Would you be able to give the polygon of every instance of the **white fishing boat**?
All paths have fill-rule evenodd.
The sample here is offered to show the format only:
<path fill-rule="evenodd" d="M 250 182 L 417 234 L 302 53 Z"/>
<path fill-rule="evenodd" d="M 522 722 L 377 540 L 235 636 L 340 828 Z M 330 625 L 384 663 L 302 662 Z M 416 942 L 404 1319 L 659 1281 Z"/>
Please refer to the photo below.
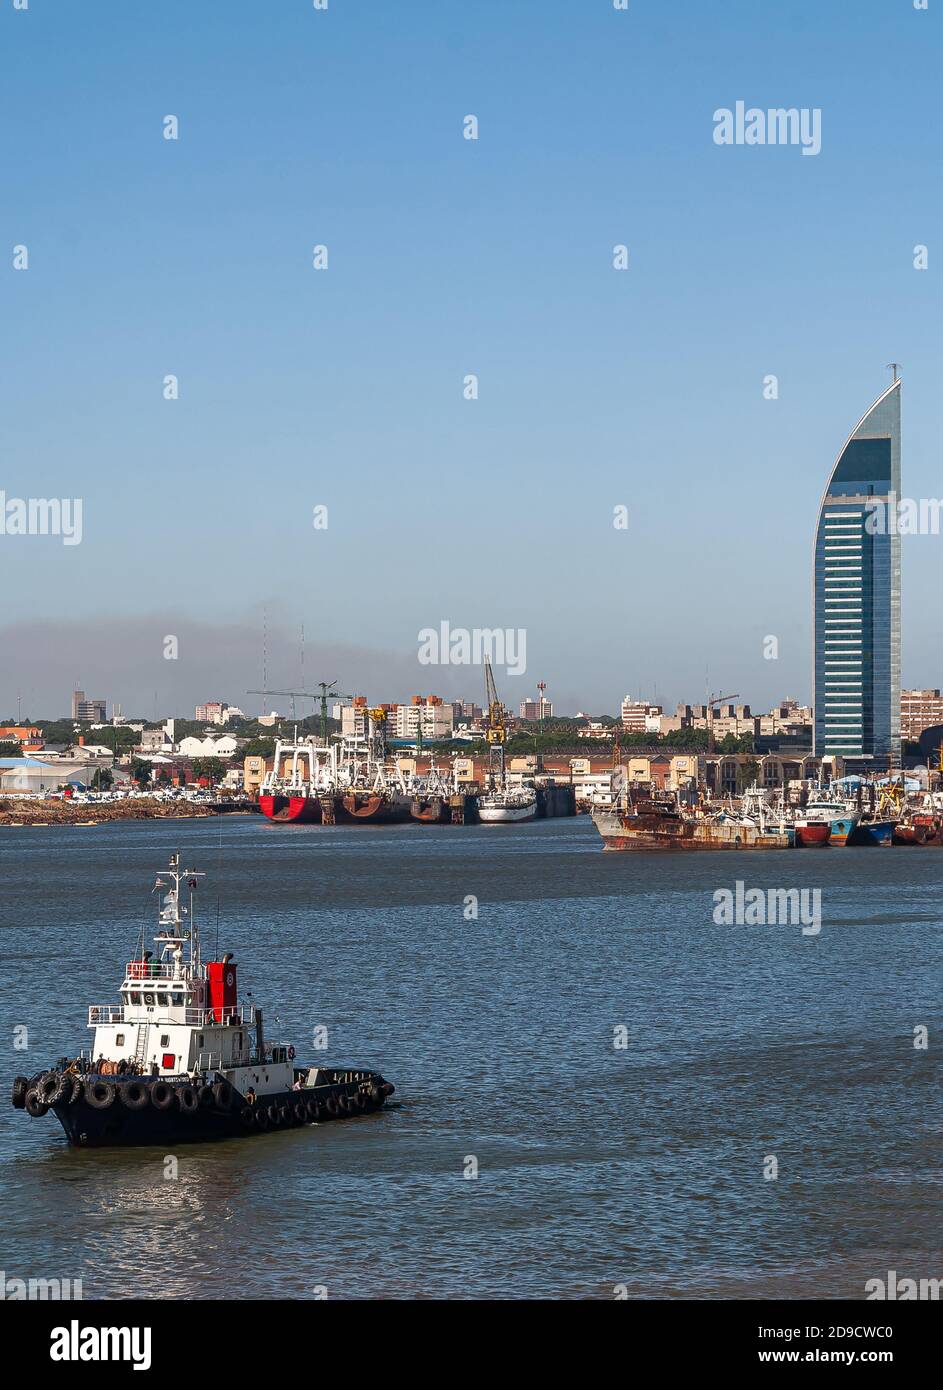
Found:
<path fill-rule="evenodd" d="M 532 787 L 498 789 L 488 792 L 479 798 L 478 809 L 481 822 L 486 824 L 515 823 L 530 821 L 535 818 L 537 813 L 537 793 Z"/>

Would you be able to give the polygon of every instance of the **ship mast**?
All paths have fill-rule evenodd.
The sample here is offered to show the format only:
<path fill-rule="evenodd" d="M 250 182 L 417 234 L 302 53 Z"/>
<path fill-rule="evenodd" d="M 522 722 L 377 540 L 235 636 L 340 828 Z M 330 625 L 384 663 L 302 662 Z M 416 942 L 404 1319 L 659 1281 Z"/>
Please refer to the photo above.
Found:
<path fill-rule="evenodd" d="M 192 977 L 198 976 L 201 965 L 200 938 L 194 911 L 194 892 L 199 878 L 206 877 L 205 873 L 181 868 L 179 850 L 172 855 L 169 866 L 169 876 L 173 882 L 173 886 L 165 898 L 159 914 L 161 929 L 169 935 L 165 939 L 189 942 L 189 963 Z M 180 887 L 182 879 L 186 879 L 189 892 L 189 906 L 185 909 L 180 907 Z M 189 917 L 189 931 L 184 930 L 183 916 Z"/>

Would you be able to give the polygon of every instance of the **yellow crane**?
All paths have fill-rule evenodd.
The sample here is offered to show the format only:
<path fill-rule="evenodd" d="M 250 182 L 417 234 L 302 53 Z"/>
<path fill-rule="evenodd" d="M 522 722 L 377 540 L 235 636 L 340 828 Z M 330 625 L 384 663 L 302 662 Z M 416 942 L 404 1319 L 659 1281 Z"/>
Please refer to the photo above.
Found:
<path fill-rule="evenodd" d="M 506 712 L 497 694 L 490 658 L 486 656 L 484 661 L 485 677 L 485 698 L 487 710 L 486 740 L 489 746 L 489 782 L 493 786 L 497 778 L 503 786 L 505 770 Z"/>

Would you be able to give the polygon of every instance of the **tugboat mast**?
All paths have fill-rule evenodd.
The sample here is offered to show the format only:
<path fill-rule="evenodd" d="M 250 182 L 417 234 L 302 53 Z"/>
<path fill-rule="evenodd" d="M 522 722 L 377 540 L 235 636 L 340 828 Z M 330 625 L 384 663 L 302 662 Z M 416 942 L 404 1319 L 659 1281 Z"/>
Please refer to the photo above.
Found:
<path fill-rule="evenodd" d="M 190 978 L 198 978 L 201 967 L 201 955 L 199 929 L 194 910 L 194 892 L 199 878 L 205 877 L 205 873 L 181 868 L 179 850 L 172 855 L 169 866 L 169 876 L 174 884 L 165 896 L 159 914 L 160 932 L 158 938 L 164 949 L 170 945 L 181 953 L 184 942 L 189 943 L 189 956 Z M 180 908 L 180 886 L 183 879 L 187 880 L 189 895 L 189 907 Z M 184 928 L 184 917 L 189 918 L 189 931 Z M 159 877 L 156 886 L 161 887 L 166 886 Z"/>

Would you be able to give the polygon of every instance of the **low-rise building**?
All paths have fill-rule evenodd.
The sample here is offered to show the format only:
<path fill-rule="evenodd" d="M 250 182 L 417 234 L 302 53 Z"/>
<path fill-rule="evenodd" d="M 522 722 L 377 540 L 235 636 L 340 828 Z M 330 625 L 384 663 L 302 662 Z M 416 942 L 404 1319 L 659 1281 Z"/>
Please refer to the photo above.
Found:
<path fill-rule="evenodd" d="M 901 738 L 909 740 L 919 740 L 921 734 L 927 729 L 943 724 L 943 698 L 939 689 L 907 689 L 901 691 Z"/>
<path fill-rule="evenodd" d="M 235 754 L 239 746 L 239 741 L 230 735 L 224 735 L 215 739 L 211 736 L 201 739 L 194 736 L 189 736 L 181 740 L 178 746 L 178 751 L 180 755 L 187 758 L 202 757 L 214 757 L 228 759 Z"/>
<path fill-rule="evenodd" d="M 662 706 L 641 700 L 634 700 L 627 695 L 623 700 L 621 706 L 621 720 L 623 728 L 626 732 L 633 733 L 659 732 L 657 724 L 653 726 L 652 721 L 658 719 L 663 713 Z"/>
<path fill-rule="evenodd" d="M 173 742 L 168 738 L 164 727 L 154 729 L 142 729 L 136 751 L 144 754 L 153 753 L 173 753 Z"/>
<path fill-rule="evenodd" d="M 196 707 L 194 719 L 198 722 L 218 725 L 224 723 L 224 715 L 228 707 L 224 702 L 216 701 L 210 701 Z"/>
<path fill-rule="evenodd" d="M 74 718 L 75 722 L 84 723 L 106 722 L 106 701 L 102 699 L 84 700 L 76 702 Z"/>
<path fill-rule="evenodd" d="M 526 698 L 519 703 L 519 719 L 531 722 L 535 722 L 552 717 L 553 713 L 552 701 L 540 695 L 540 697 L 533 699 Z"/>
<path fill-rule="evenodd" d="M 417 737 L 420 730 L 423 740 L 446 740 L 451 738 L 454 725 L 454 714 L 451 704 L 446 705 L 440 697 L 433 695 L 425 697 L 416 695 L 409 704 L 399 704 L 391 707 L 388 714 L 388 725 L 391 736 L 402 739 Z"/>

